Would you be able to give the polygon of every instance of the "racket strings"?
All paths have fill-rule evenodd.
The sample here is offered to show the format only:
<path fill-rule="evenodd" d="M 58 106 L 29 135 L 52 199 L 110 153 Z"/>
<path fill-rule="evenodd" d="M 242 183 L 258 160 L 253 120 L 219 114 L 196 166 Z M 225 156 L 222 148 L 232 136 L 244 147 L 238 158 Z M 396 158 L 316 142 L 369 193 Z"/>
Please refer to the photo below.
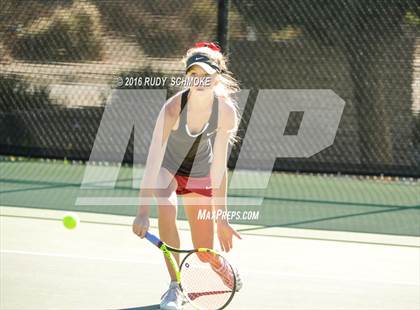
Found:
<path fill-rule="evenodd" d="M 234 293 L 235 281 L 233 271 L 228 262 L 222 257 L 216 254 L 203 252 L 197 252 L 188 255 L 183 262 L 181 269 L 181 284 L 184 295 L 188 298 L 191 303 L 201 309 L 220 309 L 229 303 Z"/>
<path fill-rule="evenodd" d="M 229 289 L 233 289 L 235 284 L 234 275 L 232 269 L 225 259 L 220 259 L 220 256 L 218 256 L 210 255 L 214 257 L 210 262 L 211 266 L 216 273 L 220 276 L 223 282 Z"/>

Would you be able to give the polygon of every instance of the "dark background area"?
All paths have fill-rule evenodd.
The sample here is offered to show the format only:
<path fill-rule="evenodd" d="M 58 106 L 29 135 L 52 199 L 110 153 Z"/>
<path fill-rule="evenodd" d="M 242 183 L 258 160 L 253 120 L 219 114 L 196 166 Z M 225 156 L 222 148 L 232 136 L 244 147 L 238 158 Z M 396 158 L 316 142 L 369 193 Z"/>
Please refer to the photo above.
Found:
<path fill-rule="evenodd" d="M 244 136 L 259 89 L 331 89 L 347 102 L 334 145 L 308 159 L 277 159 L 274 170 L 413 176 L 420 176 L 420 118 L 419 114 L 420 46 L 420 7 L 417 1 L 342 0 L 320 1 L 299 0 L 291 1 L 246 1 L 233 0 L 226 8 L 228 16 L 226 49 L 229 59 L 230 69 L 241 84 L 241 88 L 250 90 L 239 133 Z M 0 154 L 39 157 L 49 157 L 88 160 L 102 116 L 107 96 L 114 86 L 115 76 L 169 76 L 182 74 L 183 70 L 180 60 L 188 48 L 198 41 L 211 41 L 220 39 L 217 1 L 22 1 L 4 0 L 0 5 Z M 228 166 L 234 167 L 240 148 L 239 143 L 232 153 Z M 132 140 L 125 155 L 125 162 L 132 162 L 133 151 Z M 143 118 L 149 118 L 148 108 L 144 107 Z M 260 133 L 263 140 L 265 131 L 262 127 Z M 169 89 L 168 96 L 176 90 Z"/>

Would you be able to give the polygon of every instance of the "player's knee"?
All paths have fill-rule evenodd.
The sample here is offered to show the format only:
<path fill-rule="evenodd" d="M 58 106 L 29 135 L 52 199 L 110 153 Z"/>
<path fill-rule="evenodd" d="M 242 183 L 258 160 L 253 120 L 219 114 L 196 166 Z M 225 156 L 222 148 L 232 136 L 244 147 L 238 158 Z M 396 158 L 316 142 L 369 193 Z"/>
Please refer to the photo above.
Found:
<path fill-rule="evenodd" d="M 177 212 L 176 207 L 172 206 L 167 206 L 159 205 L 158 212 L 159 227 L 165 227 L 168 229 L 176 229 L 176 222 Z"/>
<path fill-rule="evenodd" d="M 158 206 L 176 206 L 176 196 L 172 195 L 172 193 L 167 190 L 157 189 L 156 188 L 153 192 L 153 195 L 156 199 Z"/>

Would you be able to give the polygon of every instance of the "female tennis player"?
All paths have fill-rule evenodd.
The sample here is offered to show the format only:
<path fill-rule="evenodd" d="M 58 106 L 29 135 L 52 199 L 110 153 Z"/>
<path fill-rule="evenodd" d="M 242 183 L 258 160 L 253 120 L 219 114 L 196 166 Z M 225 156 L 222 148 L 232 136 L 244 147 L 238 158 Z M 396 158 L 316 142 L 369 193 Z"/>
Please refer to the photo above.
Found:
<path fill-rule="evenodd" d="M 238 110 L 232 95 L 239 90 L 238 84 L 227 69 L 225 57 L 215 43 L 202 42 L 196 44 L 194 48 L 189 49 L 184 59 L 187 78 L 208 78 L 209 85 L 192 86 L 176 94 L 167 101 L 159 114 L 153 134 L 140 191 L 140 206 L 132 227 L 134 233 L 143 238 L 149 226 L 150 197 L 155 197 L 158 205 L 158 222 L 160 239 L 173 247 L 180 248 L 180 240 L 176 223 L 177 213 L 177 195 L 182 195 L 184 208 L 189 222 L 194 247 L 214 248 L 214 221 L 217 225 L 217 234 L 222 250 L 228 252 L 233 248 L 233 235 L 240 239 L 240 235 L 231 227 L 226 217 L 212 217 L 200 218 L 198 214 L 213 214 L 219 212 L 226 212 L 227 166 L 228 146 L 236 141 L 236 136 L 239 120 Z M 184 301 L 176 280 L 176 274 L 165 258 L 171 281 L 168 291 L 161 297 L 160 309 L 181 309 Z M 243 285 L 237 273 L 237 291 Z M 179 265 L 179 255 L 174 256 Z"/>

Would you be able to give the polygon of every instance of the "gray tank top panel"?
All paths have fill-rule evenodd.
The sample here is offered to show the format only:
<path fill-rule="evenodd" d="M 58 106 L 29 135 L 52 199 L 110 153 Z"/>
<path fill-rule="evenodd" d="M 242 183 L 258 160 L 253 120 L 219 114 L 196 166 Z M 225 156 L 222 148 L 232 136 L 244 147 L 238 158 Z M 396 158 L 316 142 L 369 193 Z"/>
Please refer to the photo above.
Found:
<path fill-rule="evenodd" d="M 211 117 L 199 133 L 191 133 L 187 125 L 187 105 L 189 89 L 182 93 L 181 108 L 179 119 L 179 124 L 177 130 L 172 130 L 169 137 L 163 161 L 162 166 L 166 168 L 173 173 L 184 176 L 199 177 L 203 177 L 209 174 L 211 165 L 213 158 L 213 144 L 218 122 L 218 101 L 215 96 L 213 103 Z"/>

